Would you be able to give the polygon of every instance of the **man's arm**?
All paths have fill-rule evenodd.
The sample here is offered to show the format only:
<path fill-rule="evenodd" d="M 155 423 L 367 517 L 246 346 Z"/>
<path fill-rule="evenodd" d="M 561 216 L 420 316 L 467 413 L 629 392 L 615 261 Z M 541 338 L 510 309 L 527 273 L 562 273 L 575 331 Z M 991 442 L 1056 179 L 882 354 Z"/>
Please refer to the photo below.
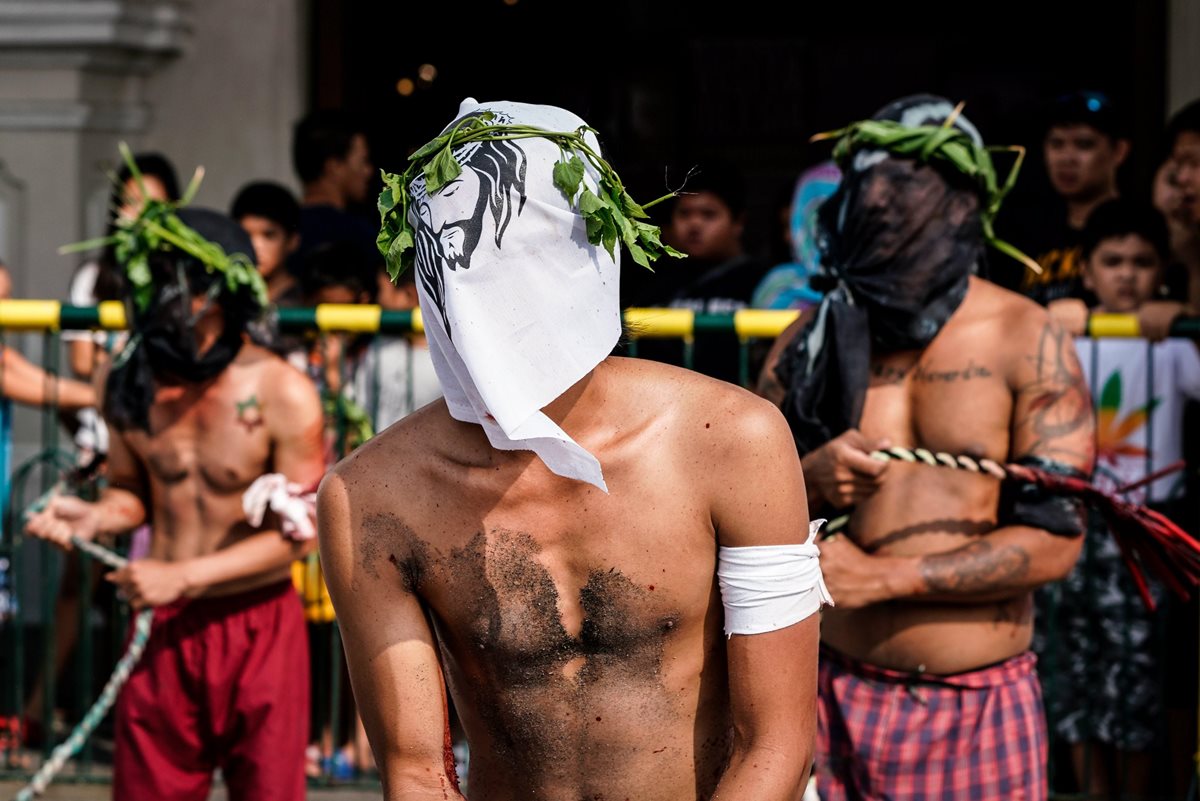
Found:
<path fill-rule="evenodd" d="M 823 565 L 828 557 L 826 578 L 831 587 L 850 587 L 849 592 L 832 591 L 839 607 L 852 608 L 887 600 L 908 599 L 972 603 L 1011 599 L 1068 574 L 1082 547 L 1082 537 L 1058 535 L 1027 525 L 1003 525 L 989 533 L 949 552 L 909 557 L 868 556 L 843 536 L 822 544 Z M 1040 311 L 1030 313 L 1024 342 L 1009 374 L 1014 396 L 1010 452 L 1014 461 L 1027 457 L 1040 457 L 1091 475 L 1094 449 L 1094 418 L 1092 404 L 1071 337 Z"/>
<path fill-rule="evenodd" d="M 814 614 L 800 622 L 776 631 L 750 635 L 733 634 L 726 645 L 734 735 L 732 756 L 714 795 L 714 801 L 754 798 L 758 801 L 792 801 L 801 795 L 812 762 L 816 722 L 816 694 L 819 615 Z M 712 516 L 720 547 L 765 546 L 804 543 L 808 535 L 808 511 L 800 463 L 787 425 L 780 414 L 763 402 L 739 395 L 738 407 L 723 417 L 725 425 L 715 424 L 716 434 L 702 463 L 713 465 Z"/>
<path fill-rule="evenodd" d="M 410 579 L 376 556 L 379 548 L 364 547 L 366 542 L 386 536 L 375 516 L 365 519 L 362 500 L 351 497 L 349 486 L 362 487 L 364 480 L 346 481 L 336 468 L 323 482 L 318 496 L 318 526 L 322 567 L 339 622 L 355 697 L 363 700 L 358 706 L 382 779 L 385 801 L 463 801 L 447 775 L 443 751 L 447 718 L 444 684 L 433 635 Z"/>
<path fill-rule="evenodd" d="M 54 402 L 62 409 L 71 410 L 96 406 L 97 402 L 96 396 L 91 386 L 75 380 L 52 376 L 31 363 L 11 347 L 0 346 L 0 374 L 2 378 L 0 393 L 4 397 L 27 405 L 44 406 Z"/>
<path fill-rule="evenodd" d="M 776 369 L 785 350 L 813 316 L 813 310 L 807 310 L 794 321 L 776 338 L 769 351 L 759 376 L 755 390 L 757 394 L 777 407 L 782 407 L 786 393 L 786 388 L 780 382 L 776 374 Z"/>
<path fill-rule="evenodd" d="M 32 536 L 49 541 L 66 550 L 71 550 L 71 537 L 77 537 L 85 541 L 125 533 L 142 524 L 146 518 L 146 485 L 144 473 L 139 463 L 128 447 L 119 431 L 112 429 L 107 459 L 109 483 L 96 502 L 88 502 L 74 496 L 60 495 L 51 499 L 44 510 L 30 518 L 26 523 L 26 530 Z"/>

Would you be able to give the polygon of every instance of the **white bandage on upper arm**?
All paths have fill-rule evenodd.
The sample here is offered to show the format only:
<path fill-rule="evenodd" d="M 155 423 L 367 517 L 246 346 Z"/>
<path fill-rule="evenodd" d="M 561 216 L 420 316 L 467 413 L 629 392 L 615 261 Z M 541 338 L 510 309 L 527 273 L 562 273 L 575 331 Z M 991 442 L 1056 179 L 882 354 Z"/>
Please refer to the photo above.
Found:
<path fill-rule="evenodd" d="M 764 633 L 788 627 L 814 614 L 824 605 L 833 603 L 823 580 L 819 562 L 819 550 L 813 540 L 824 520 L 811 521 L 808 539 L 805 543 L 775 546 L 719 547 L 717 573 L 725 616 L 724 628 L 726 635 Z"/>

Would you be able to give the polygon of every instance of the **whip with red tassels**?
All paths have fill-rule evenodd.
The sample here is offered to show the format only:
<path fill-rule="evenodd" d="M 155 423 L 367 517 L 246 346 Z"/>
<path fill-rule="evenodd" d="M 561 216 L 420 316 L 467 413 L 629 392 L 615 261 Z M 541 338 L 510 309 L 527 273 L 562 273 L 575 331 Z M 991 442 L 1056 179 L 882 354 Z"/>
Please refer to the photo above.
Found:
<path fill-rule="evenodd" d="M 1003 465 L 991 460 L 931 451 L 921 448 L 909 449 L 894 447 L 871 452 L 871 457 L 885 461 L 903 461 L 990 475 L 1004 481 L 1035 485 L 1049 492 L 1078 499 L 1101 514 L 1117 544 L 1143 600 L 1151 610 L 1155 605 L 1149 590 L 1146 574 L 1151 574 L 1179 596 L 1186 599 L 1192 588 L 1200 584 L 1200 544 L 1166 516 L 1150 508 L 1124 500 L 1119 494 L 1148 484 L 1183 468 L 1185 463 L 1180 461 L 1113 492 L 1108 492 L 1081 478 L 1053 473 L 1024 465 L 1011 464 Z"/>

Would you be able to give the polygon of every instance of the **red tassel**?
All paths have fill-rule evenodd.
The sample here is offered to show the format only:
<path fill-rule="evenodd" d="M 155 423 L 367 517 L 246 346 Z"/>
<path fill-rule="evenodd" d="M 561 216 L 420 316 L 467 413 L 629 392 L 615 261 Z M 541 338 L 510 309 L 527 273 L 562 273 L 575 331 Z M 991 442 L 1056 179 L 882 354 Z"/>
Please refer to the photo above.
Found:
<path fill-rule="evenodd" d="M 1163 583 L 1173 592 L 1185 599 L 1189 597 L 1191 589 L 1200 584 L 1200 544 L 1175 523 L 1157 511 L 1131 503 L 1104 491 L 1079 478 L 1059 475 L 1021 465 L 1005 465 L 1010 480 L 1036 484 L 1055 493 L 1078 498 L 1102 515 L 1116 541 L 1140 595 L 1151 610 L 1155 606 L 1149 590 L 1147 572 Z"/>

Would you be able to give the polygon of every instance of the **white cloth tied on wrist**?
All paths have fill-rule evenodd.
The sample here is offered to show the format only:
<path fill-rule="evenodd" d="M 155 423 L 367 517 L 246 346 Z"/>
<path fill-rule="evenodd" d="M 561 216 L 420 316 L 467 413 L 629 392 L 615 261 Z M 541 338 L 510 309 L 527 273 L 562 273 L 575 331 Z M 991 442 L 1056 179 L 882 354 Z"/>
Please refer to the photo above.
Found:
<path fill-rule="evenodd" d="M 314 520 L 316 509 L 316 492 L 305 492 L 301 485 L 289 481 L 283 474 L 274 473 L 261 476 L 253 482 L 243 495 L 243 509 L 249 523 L 256 527 L 261 526 L 268 508 L 279 516 L 281 521 L 280 529 L 284 537 L 297 540 L 307 540 L 316 536 Z"/>
<path fill-rule="evenodd" d="M 834 605 L 824 582 L 819 563 L 819 550 L 814 539 L 825 519 L 810 522 L 808 538 L 805 543 L 771 546 L 719 547 L 717 573 L 725 616 L 724 628 L 726 635 L 766 633 L 788 627 L 814 614 L 824 605 Z"/>

